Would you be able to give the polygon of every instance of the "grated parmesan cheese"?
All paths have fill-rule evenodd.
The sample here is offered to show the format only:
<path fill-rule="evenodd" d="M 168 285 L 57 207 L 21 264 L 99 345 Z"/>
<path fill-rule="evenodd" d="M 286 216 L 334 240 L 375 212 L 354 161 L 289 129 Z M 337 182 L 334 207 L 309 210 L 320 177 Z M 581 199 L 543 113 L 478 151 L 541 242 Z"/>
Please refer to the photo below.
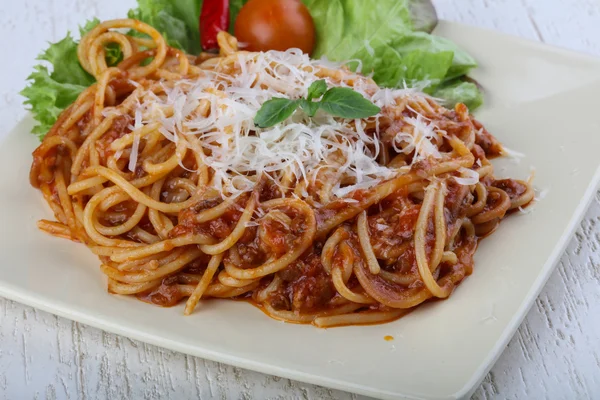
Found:
<path fill-rule="evenodd" d="M 502 148 L 502 154 L 510 159 L 514 161 L 515 164 L 519 164 L 521 161 L 525 156 L 525 154 L 511 149 L 503 145 Z"/>
<path fill-rule="evenodd" d="M 379 130 L 381 113 L 366 120 L 347 120 L 319 112 L 311 119 L 300 109 L 285 121 L 270 128 L 262 129 L 255 126 L 253 120 L 263 103 L 275 97 L 295 99 L 306 96 L 310 85 L 317 80 L 326 79 L 328 86 L 351 87 L 381 108 L 397 105 L 405 97 L 428 97 L 413 88 L 389 89 L 379 88 L 371 79 L 345 70 L 343 75 L 335 74 L 343 66 L 324 60 L 312 60 L 298 49 L 291 49 L 283 52 L 247 53 L 236 53 L 235 73 L 229 74 L 206 69 L 198 78 L 162 83 L 165 93 L 158 95 L 149 91 L 140 93 L 135 111 L 134 132 L 139 131 L 145 125 L 158 120 L 162 123 L 158 131 L 167 139 L 176 143 L 183 134 L 195 138 L 202 151 L 199 156 L 212 170 L 211 186 L 229 196 L 252 190 L 258 177 L 265 172 L 279 184 L 284 175 L 291 176 L 297 181 L 316 182 L 319 171 L 332 170 L 337 182 L 330 191 L 339 198 L 359 189 L 365 189 L 407 170 L 385 167 L 377 162 L 380 151 Z M 405 117 L 408 128 L 398 133 L 393 143 L 394 148 L 405 153 L 415 152 L 413 162 L 429 157 L 442 158 L 437 146 L 443 134 L 432 122 L 415 112 L 416 117 Z M 128 168 L 134 172 L 141 142 L 139 135 L 135 133 Z M 210 104 L 207 116 L 199 112 L 202 104 Z M 367 125 L 376 127 L 375 133 L 366 134 Z M 335 68 L 332 74 L 324 74 L 322 69 Z"/>
<path fill-rule="evenodd" d="M 461 177 L 453 177 L 456 182 L 462 185 L 468 186 L 478 184 L 480 177 L 478 172 L 474 170 L 463 167 L 459 167 L 458 171 L 461 175 Z"/>
<path fill-rule="evenodd" d="M 537 201 L 543 200 L 546 197 L 550 190 L 549 188 L 540 189 L 536 187 L 534 187 L 534 194 L 535 192 L 534 200 Z"/>

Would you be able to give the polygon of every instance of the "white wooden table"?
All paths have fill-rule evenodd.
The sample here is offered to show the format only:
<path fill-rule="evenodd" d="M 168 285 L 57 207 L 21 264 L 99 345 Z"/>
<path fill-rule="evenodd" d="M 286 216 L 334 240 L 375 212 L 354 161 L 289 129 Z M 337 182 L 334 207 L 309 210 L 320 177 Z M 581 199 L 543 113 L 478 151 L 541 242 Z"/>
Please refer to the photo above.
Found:
<path fill-rule="evenodd" d="M 355 399 L 359 396 L 244 370 L 169 351 L 108 333 L 64 319 L 0 298 L 0 399 L 7 399 L 122 399 L 181 399 L 185 398 L 260 399 Z M 473 397 L 477 399 L 508 398 L 534 398 L 569 399 L 600 398 L 600 193 L 597 196 L 553 275 L 517 333 Z M 5 134 L 25 113 L 18 93 L 34 64 L 34 58 L 47 42 L 61 39 L 68 29 L 73 30 L 87 18 L 96 16 L 102 19 L 123 17 L 135 0 L 0 0 L 0 51 L 2 55 L 0 81 L 0 135 Z M 435 0 L 440 18 L 472 24 L 600 56 L 600 0 Z"/>

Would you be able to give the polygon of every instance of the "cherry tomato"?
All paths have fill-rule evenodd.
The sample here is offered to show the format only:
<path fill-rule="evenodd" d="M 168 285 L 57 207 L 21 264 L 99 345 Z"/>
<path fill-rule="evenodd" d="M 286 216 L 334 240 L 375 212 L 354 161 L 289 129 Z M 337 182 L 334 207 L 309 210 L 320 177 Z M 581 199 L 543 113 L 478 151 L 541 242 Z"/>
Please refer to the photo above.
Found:
<path fill-rule="evenodd" d="M 308 10 L 300 0 L 250 0 L 241 9 L 236 19 L 234 31 L 239 42 L 247 45 L 243 50 L 256 51 L 278 50 L 282 51 L 292 48 L 300 48 L 304 53 L 309 53 L 313 50 L 315 39 L 315 30 L 312 18 Z"/>

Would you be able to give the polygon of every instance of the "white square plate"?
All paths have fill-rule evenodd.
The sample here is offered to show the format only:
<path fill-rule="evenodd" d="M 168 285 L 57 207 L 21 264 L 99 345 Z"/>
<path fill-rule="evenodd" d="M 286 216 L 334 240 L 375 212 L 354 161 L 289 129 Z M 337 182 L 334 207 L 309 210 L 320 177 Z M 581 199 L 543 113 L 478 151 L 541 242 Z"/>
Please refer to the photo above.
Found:
<path fill-rule="evenodd" d="M 168 308 L 153 307 L 132 298 L 109 295 L 96 258 L 85 247 L 38 232 L 35 221 L 51 215 L 40 194 L 29 186 L 30 153 L 38 142 L 30 133 L 30 119 L 18 125 L 0 149 L 0 250 L 0 295 L 20 302 L 109 331 L 182 352 L 275 375 L 388 399 L 413 398 L 444 399 L 465 397 L 471 394 L 508 342 L 550 274 L 592 196 L 599 177 L 600 120 L 596 101 L 600 92 L 600 62 L 595 59 L 469 27 L 443 22 L 436 32 L 457 42 L 477 58 L 482 66 L 473 74 L 486 90 L 487 105 L 477 115 L 491 131 L 510 148 L 527 154 L 519 163 L 504 159 L 497 163 L 497 174 L 526 178 L 532 165 L 536 168 L 535 186 L 548 191 L 530 214 L 511 216 L 492 237 L 483 241 L 476 256 L 475 270 L 447 301 L 431 303 L 390 324 L 328 329 L 282 323 L 271 319 L 247 303 L 227 301 L 203 301 L 191 318 L 182 316 L 182 307 Z M 391 334 L 396 340 L 389 342 L 383 339 Z"/>

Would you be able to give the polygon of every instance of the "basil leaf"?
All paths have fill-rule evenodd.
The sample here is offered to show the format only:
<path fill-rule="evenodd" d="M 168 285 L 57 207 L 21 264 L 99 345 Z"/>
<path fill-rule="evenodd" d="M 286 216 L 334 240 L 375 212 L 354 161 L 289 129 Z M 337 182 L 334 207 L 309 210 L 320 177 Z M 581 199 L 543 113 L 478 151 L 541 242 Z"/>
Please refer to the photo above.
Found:
<path fill-rule="evenodd" d="M 254 123 L 257 127 L 264 128 L 273 126 L 285 120 L 291 116 L 300 104 L 300 100 L 291 100 L 283 98 L 274 98 L 265 102 L 257 113 L 254 119 Z"/>
<path fill-rule="evenodd" d="M 380 112 L 380 108 L 365 98 L 359 93 L 349 88 L 334 87 L 327 91 L 320 102 L 320 108 L 334 116 L 351 119 L 366 118 L 374 115 Z"/>
<path fill-rule="evenodd" d="M 327 89 L 327 85 L 325 81 L 326 80 L 321 79 L 314 82 L 309 86 L 308 91 L 307 100 L 310 101 L 315 98 L 318 98 L 322 96 L 326 93 Z"/>
<path fill-rule="evenodd" d="M 300 106 L 309 117 L 313 117 L 316 113 L 320 106 L 320 102 L 313 102 L 309 100 L 304 99 L 300 99 Z"/>

